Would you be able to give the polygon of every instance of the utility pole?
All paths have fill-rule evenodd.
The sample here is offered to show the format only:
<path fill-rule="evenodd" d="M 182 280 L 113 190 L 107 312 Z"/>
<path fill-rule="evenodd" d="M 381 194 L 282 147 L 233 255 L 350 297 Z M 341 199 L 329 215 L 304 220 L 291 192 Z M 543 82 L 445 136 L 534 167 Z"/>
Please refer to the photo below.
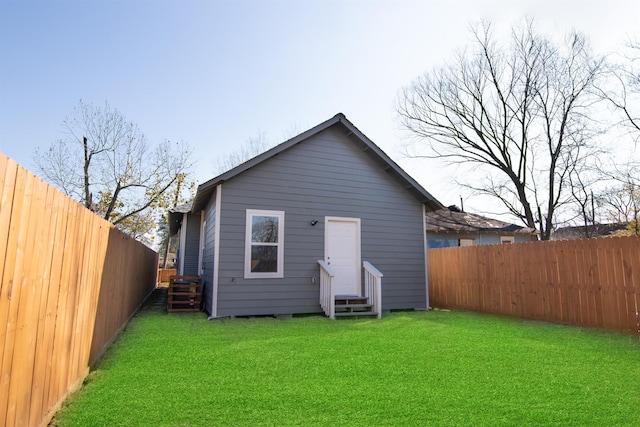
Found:
<path fill-rule="evenodd" d="M 88 141 L 86 136 L 83 137 L 84 157 L 84 166 L 83 170 L 84 174 L 85 203 L 85 207 L 93 211 L 92 196 L 90 192 L 89 179 L 89 167 L 91 160 L 92 155 L 89 154 L 88 149 Z"/>

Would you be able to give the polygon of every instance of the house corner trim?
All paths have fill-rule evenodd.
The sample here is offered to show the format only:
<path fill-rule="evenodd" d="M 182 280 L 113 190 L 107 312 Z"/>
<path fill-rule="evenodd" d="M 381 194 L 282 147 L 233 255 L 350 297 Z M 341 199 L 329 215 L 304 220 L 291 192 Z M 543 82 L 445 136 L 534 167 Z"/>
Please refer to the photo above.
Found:
<path fill-rule="evenodd" d="M 221 206 L 222 198 L 222 184 L 218 184 L 216 187 L 216 206 L 215 221 L 214 244 L 213 276 L 212 281 L 211 309 L 210 318 L 214 318 L 217 317 L 218 286 L 219 282 L 219 270 L 220 248 L 220 232 L 221 226 L 220 222 L 222 205 Z"/>
<path fill-rule="evenodd" d="M 426 217 L 426 207 L 423 203 L 422 208 L 422 215 L 423 235 L 423 239 L 425 274 L 425 280 L 426 302 L 426 310 L 430 310 L 429 282 L 428 263 L 428 255 L 427 257 L 428 251 L 427 240 Z"/>

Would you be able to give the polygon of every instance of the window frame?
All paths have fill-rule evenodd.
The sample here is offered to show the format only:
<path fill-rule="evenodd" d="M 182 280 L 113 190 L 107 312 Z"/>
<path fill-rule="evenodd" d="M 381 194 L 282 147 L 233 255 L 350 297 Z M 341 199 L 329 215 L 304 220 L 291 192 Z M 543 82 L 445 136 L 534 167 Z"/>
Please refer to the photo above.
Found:
<path fill-rule="evenodd" d="M 458 246 L 461 247 L 476 246 L 476 239 L 474 238 L 464 237 L 458 239 Z M 465 244 L 463 244 L 463 242 L 468 242 Z"/>
<path fill-rule="evenodd" d="M 284 235 L 285 215 L 284 211 L 248 209 L 246 209 L 245 234 L 245 247 L 244 270 L 244 279 L 284 278 Z M 261 217 L 259 216 L 278 217 L 278 229 L 277 242 L 273 243 L 255 242 L 251 242 L 253 217 Z M 251 250 L 253 246 L 273 246 L 277 247 L 277 259 L 275 272 L 251 272 Z"/>
<path fill-rule="evenodd" d="M 515 243 L 515 236 L 511 236 L 501 235 L 500 238 L 500 244 L 511 244 Z"/>

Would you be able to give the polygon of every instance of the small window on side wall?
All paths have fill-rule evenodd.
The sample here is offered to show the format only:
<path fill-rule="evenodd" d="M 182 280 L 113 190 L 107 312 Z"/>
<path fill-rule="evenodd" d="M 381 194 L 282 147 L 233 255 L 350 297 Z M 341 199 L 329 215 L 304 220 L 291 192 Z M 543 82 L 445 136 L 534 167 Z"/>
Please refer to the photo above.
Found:
<path fill-rule="evenodd" d="M 244 273 L 244 278 L 284 278 L 284 211 L 246 210 L 245 256 Z"/>
<path fill-rule="evenodd" d="M 459 241 L 459 246 L 475 246 L 476 243 L 474 238 L 460 238 Z"/>
<path fill-rule="evenodd" d="M 503 244 L 511 244 L 515 242 L 515 240 L 514 236 L 501 236 L 500 239 L 500 243 Z"/>

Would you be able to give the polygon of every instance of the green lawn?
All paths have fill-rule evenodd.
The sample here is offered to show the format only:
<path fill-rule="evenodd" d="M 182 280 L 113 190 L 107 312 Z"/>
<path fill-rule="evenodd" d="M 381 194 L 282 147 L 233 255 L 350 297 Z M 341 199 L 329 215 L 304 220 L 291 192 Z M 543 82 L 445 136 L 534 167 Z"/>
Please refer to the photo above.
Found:
<path fill-rule="evenodd" d="M 490 426 L 556 425 L 567 426 L 640 426 L 640 343 L 637 337 L 461 312 L 400 312 L 386 315 L 382 320 L 368 319 L 329 320 L 319 316 L 285 319 L 261 318 L 207 321 L 203 314 L 166 314 L 156 310 L 146 310 L 137 316 L 88 378 L 84 386 L 54 418 L 53 426 L 289 426 L 393 426 L 397 425 Z"/>

